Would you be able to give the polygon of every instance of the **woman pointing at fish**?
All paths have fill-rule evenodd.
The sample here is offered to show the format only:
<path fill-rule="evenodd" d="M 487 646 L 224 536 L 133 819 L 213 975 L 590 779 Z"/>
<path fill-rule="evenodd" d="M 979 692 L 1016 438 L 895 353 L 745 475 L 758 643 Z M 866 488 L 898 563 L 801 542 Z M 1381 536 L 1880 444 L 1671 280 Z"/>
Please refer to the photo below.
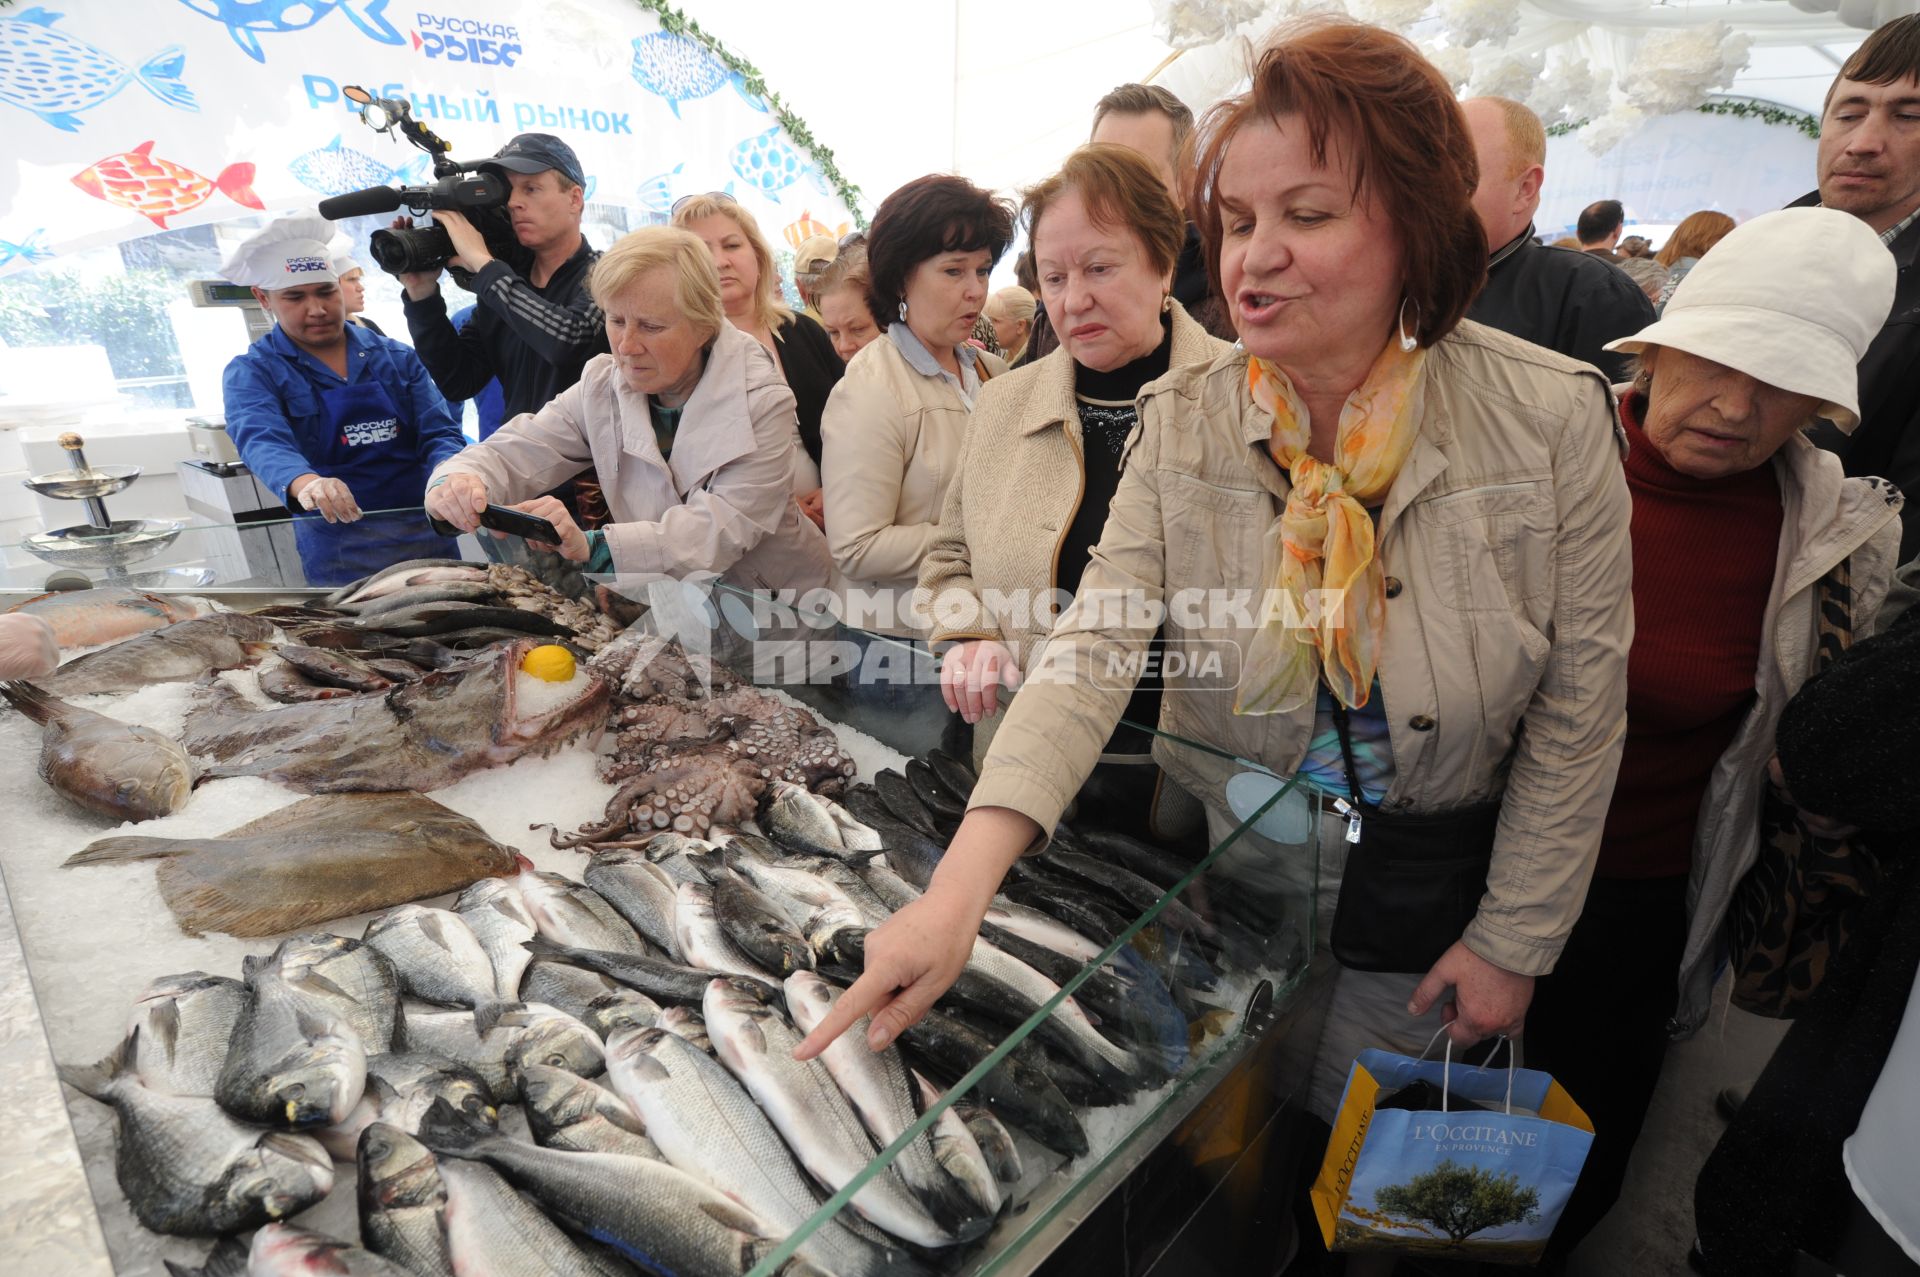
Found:
<path fill-rule="evenodd" d="M 1216 844 L 1234 827 L 1224 791 L 1240 757 L 1307 778 L 1358 808 L 1358 843 L 1345 841 L 1346 820 L 1322 806 L 1317 936 L 1339 903 L 1332 997 L 1310 1081 L 1308 1107 L 1330 1118 L 1354 1056 L 1366 1046 L 1416 1051 L 1443 1022 L 1460 1044 L 1520 1029 L 1537 975 L 1550 971 L 1581 908 L 1623 742 L 1626 656 L 1631 631 L 1629 509 L 1607 387 L 1595 370 L 1461 319 L 1483 279 L 1486 248 L 1469 202 L 1477 177 L 1472 143 L 1447 81 L 1400 36 L 1344 21 L 1297 27 L 1262 54 L 1249 92 L 1216 108 L 1200 147 L 1193 198 L 1217 292 L 1231 303 L 1243 347 L 1149 383 L 1102 536 L 1041 660 L 1060 676 L 1025 680 L 987 756 L 966 817 L 924 895 L 867 937 L 865 973 L 801 1049 L 811 1055 L 864 1014 L 874 1043 L 897 1037 L 959 973 L 1000 878 L 1021 855 L 1040 848 L 1097 759 L 1127 701 L 1128 687 L 1096 678 L 1095 649 L 1140 652 L 1154 633 L 1139 607 L 1096 608 L 1099 591 L 1169 608 L 1169 641 L 1206 641 L 1242 653 L 1243 676 L 1233 689 L 1168 672 L 1160 724 L 1174 737 L 1208 743 L 1207 752 L 1161 738 L 1154 753 L 1172 778 L 1204 801 Z M 1465 907 L 1404 916 L 1409 884 L 1380 870 L 1424 857 Z M 1209 606 L 1257 585 L 1259 608 Z"/>

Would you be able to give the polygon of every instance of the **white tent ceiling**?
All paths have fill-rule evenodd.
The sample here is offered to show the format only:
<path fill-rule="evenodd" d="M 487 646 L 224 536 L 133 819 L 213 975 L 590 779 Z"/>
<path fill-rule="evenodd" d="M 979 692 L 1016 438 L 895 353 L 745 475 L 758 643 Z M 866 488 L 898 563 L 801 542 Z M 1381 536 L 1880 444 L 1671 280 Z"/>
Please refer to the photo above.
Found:
<path fill-rule="evenodd" d="M 797 21 L 787 0 L 726 0 L 708 7 L 689 5 L 704 27 L 753 61 L 828 146 L 871 204 L 904 180 L 932 170 L 958 171 L 983 184 L 1009 190 L 1044 175 L 1065 152 L 1085 139 L 1092 103 L 1115 83 L 1153 77 L 1199 108 L 1234 88 L 1244 63 L 1244 47 L 1224 44 L 1175 52 L 1154 10 L 1235 8 L 1256 15 L 1242 30 L 1263 31 L 1278 13 L 1339 6 L 1342 0 L 1216 0 L 1213 5 L 1147 0 L 932 0 L 909 6 L 885 0 L 841 0 L 828 22 Z M 1670 0 L 1518 0 L 1517 28 L 1502 48 L 1476 46 L 1481 60 L 1544 55 L 1547 67 L 1576 58 L 1620 81 L 1640 64 L 1647 37 L 1691 29 L 1711 49 L 1715 22 L 1750 41 L 1746 67 L 1717 91 L 1767 100 L 1815 115 L 1839 64 L 1865 38 L 1863 26 L 1916 8 L 1915 0 Z M 1425 45 L 1446 43 L 1450 15 L 1481 21 L 1513 0 L 1444 0 L 1408 30 Z M 1420 0 L 1347 0 L 1359 13 L 1421 10 Z"/>

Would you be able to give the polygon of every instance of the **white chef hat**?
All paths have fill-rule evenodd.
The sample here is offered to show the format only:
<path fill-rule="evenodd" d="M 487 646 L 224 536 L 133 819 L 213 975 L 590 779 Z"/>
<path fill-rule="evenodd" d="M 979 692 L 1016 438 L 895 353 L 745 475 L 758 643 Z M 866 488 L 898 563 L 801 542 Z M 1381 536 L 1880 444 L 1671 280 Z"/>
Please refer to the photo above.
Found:
<path fill-rule="evenodd" d="M 223 262 L 222 270 L 229 281 L 270 291 L 322 282 L 337 282 L 338 274 L 328 242 L 334 232 L 333 224 L 312 211 L 279 218 L 239 243 Z"/>
<path fill-rule="evenodd" d="M 353 257 L 353 241 L 343 234 L 336 234 L 328 243 L 329 253 L 336 276 L 342 278 L 357 269 L 362 269 L 362 265 Z"/>

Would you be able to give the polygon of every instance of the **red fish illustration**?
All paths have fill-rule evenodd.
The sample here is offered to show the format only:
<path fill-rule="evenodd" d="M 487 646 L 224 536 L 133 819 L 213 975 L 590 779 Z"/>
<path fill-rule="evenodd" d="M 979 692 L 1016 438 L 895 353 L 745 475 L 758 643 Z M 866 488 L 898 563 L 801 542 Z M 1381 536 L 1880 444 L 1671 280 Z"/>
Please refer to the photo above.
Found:
<path fill-rule="evenodd" d="M 105 157 L 72 178 L 73 185 L 100 200 L 136 211 L 167 230 L 166 218 L 196 208 L 208 200 L 216 189 L 238 203 L 256 209 L 265 208 L 251 188 L 256 166 L 248 162 L 229 164 L 214 180 L 167 160 L 152 157 L 153 141 L 147 141 L 129 151 Z"/>

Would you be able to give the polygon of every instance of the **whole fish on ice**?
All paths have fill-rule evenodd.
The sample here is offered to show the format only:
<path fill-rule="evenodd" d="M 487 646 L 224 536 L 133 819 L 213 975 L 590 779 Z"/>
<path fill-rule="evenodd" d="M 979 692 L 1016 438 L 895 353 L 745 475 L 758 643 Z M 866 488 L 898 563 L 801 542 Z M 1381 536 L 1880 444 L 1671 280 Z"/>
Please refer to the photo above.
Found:
<path fill-rule="evenodd" d="M 135 70 L 111 54 L 55 26 L 65 15 L 36 6 L 0 23 L 0 100 L 38 116 L 42 121 L 64 131 L 76 132 L 82 122 L 77 115 L 112 98 L 134 81 L 171 108 L 192 112 L 199 111 L 194 95 L 180 80 L 187 56 L 180 45 L 170 45 L 149 57 Z"/>
<path fill-rule="evenodd" d="M 152 156 L 154 141 L 147 140 L 131 150 L 107 156 L 72 177 L 72 184 L 96 199 L 140 213 L 164 231 L 167 218 L 198 208 L 217 190 L 238 204 L 264 211 L 265 206 L 251 188 L 256 168 L 250 161 L 226 165 L 212 180 L 173 161 Z"/>
<path fill-rule="evenodd" d="M 270 621 L 240 613 L 221 613 L 178 622 L 159 630 L 137 634 L 107 647 L 69 660 L 51 674 L 37 681 L 37 686 L 54 695 L 68 697 L 101 693 L 136 691 L 156 683 L 193 681 L 211 672 L 242 667 L 260 659 L 277 631 Z"/>
<path fill-rule="evenodd" d="M 67 860 L 67 867 L 161 860 L 156 876 L 163 899 L 189 935 L 215 931 L 241 936 L 266 936 L 461 889 L 482 878 L 512 871 L 516 853 L 493 840 L 474 822 L 416 793 L 318 795 L 270 813 L 219 837 L 190 838 L 114 837 L 96 841 Z"/>
<path fill-rule="evenodd" d="M 0 683 L 0 697 L 42 728 L 42 745 L 38 768 L 41 778 L 70 801 L 113 820 L 142 821 L 168 815 L 185 803 L 193 786 L 193 766 L 181 745 L 154 729 L 128 723 L 70 705 L 28 683 Z"/>
<path fill-rule="evenodd" d="M 547 754 L 604 725 L 610 688 L 598 675 L 584 669 L 570 685 L 541 685 L 541 704 L 522 703 L 520 662 L 540 640 L 529 638 L 498 645 L 381 696 L 359 696 L 258 709 L 222 682 L 207 689 L 207 699 L 187 715 L 183 741 L 191 755 L 209 759 L 206 777 L 258 775 L 310 793 L 408 789 L 422 793 L 441 788 L 474 771 L 506 764 L 526 754 Z M 564 699 L 548 705 L 549 689 L 565 687 Z"/>
<path fill-rule="evenodd" d="M 192 598 L 184 596 L 164 596 L 118 587 L 100 587 L 86 590 L 49 593 L 34 597 L 6 610 L 38 616 L 53 628 L 57 644 L 63 648 L 91 647 L 115 642 L 145 631 L 155 630 L 202 615 L 208 610 Z"/>

